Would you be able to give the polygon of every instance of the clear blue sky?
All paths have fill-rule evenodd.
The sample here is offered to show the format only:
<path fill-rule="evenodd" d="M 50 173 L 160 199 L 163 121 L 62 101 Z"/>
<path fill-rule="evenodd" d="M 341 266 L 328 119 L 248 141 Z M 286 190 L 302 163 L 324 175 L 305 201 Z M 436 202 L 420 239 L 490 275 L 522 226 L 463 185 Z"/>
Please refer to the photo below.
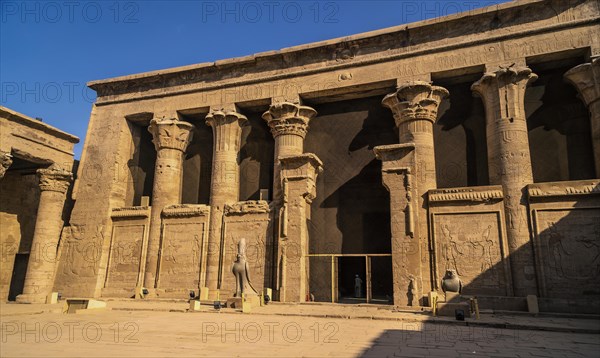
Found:
<path fill-rule="evenodd" d="M 369 31 L 499 3 L 507 0 L 412 1 L 201 1 L 10 1 L 0 0 L 0 104 L 32 117 L 41 117 L 43 121 L 80 137 L 82 142 L 75 147 L 76 159 L 80 157 L 95 92 L 85 87 L 88 81 L 240 56 Z"/>

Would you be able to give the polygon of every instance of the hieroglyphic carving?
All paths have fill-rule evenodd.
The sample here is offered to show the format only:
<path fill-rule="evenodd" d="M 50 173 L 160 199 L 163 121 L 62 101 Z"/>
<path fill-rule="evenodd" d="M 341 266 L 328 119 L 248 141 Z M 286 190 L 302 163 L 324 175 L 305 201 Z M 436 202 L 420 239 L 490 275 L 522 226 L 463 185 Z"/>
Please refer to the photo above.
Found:
<path fill-rule="evenodd" d="M 180 217 L 178 218 L 201 216 L 205 216 L 209 215 L 210 207 L 206 205 L 184 204 L 178 204 L 165 207 L 162 212 L 162 217 L 167 218 Z"/>
<path fill-rule="evenodd" d="M 464 292 L 468 294 L 499 295 L 509 295 L 508 286 L 510 285 L 504 263 L 505 255 L 501 238 L 498 213 L 491 212 L 489 213 L 440 214 L 434 214 L 434 237 L 437 266 L 437 281 L 441 280 L 442 276 L 447 270 L 454 269 L 462 279 Z"/>
<path fill-rule="evenodd" d="M 142 224 L 124 224 L 124 225 L 114 225 L 112 235 L 108 271 L 105 288 L 116 288 L 133 289 L 138 282 L 142 247 L 146 225 Z"/>
<path fill-rule="evenodd" d="M 205 223 L 199 222 L 167 222 L 163 224 L 163 238 L 160 261 L 159 274 L 157 287 L 161 289 L 191 289 L 199 287 L 200 271 Z"/>
<path fill-rule="evenodd" d="M 344 42 L 339 45 L 335 50 L 333 55 L 333 59 L 338 62 L 348 61 L 354 59 L 359 52 L 359 44 L 351 44 Z"/>
<path fill-rule="evenodd" d="M 256 213 L 268 213 L 271 209 L 268 202 L 263 200 L 259 200 L 257 201 L 248 201 L 240 202 L 233 204 L 226 204 L 224 211 L 225 215 L 242 215 Z"/>
<path fill-rule="evenodd" d="M 537 183 L 528 185 L 527 190 L 529 198 L 547 197 L 566 196 L 571 196 L 595 194 L 600 194 L 600 180 L 583 180 L 581 181 L 558 182 L 552 183 Z"/>
<path fill-rule="evenodd" d="M 503 198 L 502 186 L 489 186 L 487 187 L 472 187 L 462 188 L 440 189 L 430 190 L 428 198 L 430 202 L 462 201 L 478 202 L 494 200 L 498 200 Z"/>
<path fill-rule="evenodd" d="M 116 208 L 112 209 L 111 218 L 145 218 L 149 217 L 149 207 L 145 206 L 136 206 L 134 207 L 130 207 Z"/>
<path fill-rule="evenodd" d="M 541 287 L 543 296 L 557 298 L 592 298 L 600 295 L 597 283 L 600 278 L 600 220 L 600 209 L 596 208 L 589 209 L 537 210 L 537 225 L 535 239 L 536 254 L 541 264 Z"/>

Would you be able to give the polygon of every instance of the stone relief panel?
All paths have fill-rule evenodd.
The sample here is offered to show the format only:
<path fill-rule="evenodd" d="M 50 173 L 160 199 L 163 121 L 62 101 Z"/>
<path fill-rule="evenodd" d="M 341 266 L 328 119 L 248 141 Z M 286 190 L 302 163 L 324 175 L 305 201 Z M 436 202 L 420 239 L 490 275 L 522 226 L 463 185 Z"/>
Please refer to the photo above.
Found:
<path fill-rule="evenodd" d="M 271 270 L 272 264 L 271 260 L 273 248 L 272 245 L 272 227 L 267 214 L 250 214 L 239 217 L 237 216 L 226 220 L 223 230 L 224 232 L 224 238 L 222 250 L 222 261 L 220 287 L 221 297 L 226 298 L 232 296 L 235 291 L 235 278 L 231 271 L 233 263 L 236 258 L 238 241 L 244 237 L 247 243 L 246 250 L 246 258 L 250 272 L 249 273 L 250 279 L 253 286 L 258 292 L 262 292 L 264 287 L 270 287 L 267 283 L 272 275 Z"/>
<path fill-rule="evenodd" d="M 163 236 L 158 283 L 158 288 L 163 289 L 194 289 L 199 287 L 200 279 L 200 271 L 205 228 L 206 224 L 203 222 L 170 222 L 166 221 L 163 227 Z"/>
<path fill-rule="evenodd" d="M 61 236 L 58 261 L 59 263 L 55 281 L 55 285 L 54 289 L 62 293 L 66 296 L 79 296 L 94 295 L 92 288 L 98 279 L 98 267 L 102 256 L 105 239 L 109 239 L 108 230 L 105 225 L 100 224 L 94 225 L 81 225 L 73 224 L 70 226 L 64 227 Z"/>
<path fill-rule="evenodd" d="M 463 283 L 463 294 L 494 295 L 500 296 L 509 295 L 509 289 L 510 283 L 508 269 L 505 264 L 506 260 L 504 246 L 502 238 L 499 213 L 495 212 L 487 213 L 433 214 L 433 225 L 437 271 L 435 279 L 438 285 L 446 270 L 455 269 Z"/>
<path fill-rule="evenodd" d="M 108 267 L 108 274 L 106 280 L 105 288 L 120 288 L 133 290 L 137 284 L 139 272 L 142 249 L 142 245 L 146 229 L 146 224 L 116 224 L 113 229 Z"/>
<path fill-rule="evenodd" d="M 539 269 L 541 292 L 542 296 L 554 298 L 600 298 L 600 289 L 598 285 L 600 278 L 600 208 L 584 209 L 542 210 L 537 211 L 537 225 L 534 246 Z"/>

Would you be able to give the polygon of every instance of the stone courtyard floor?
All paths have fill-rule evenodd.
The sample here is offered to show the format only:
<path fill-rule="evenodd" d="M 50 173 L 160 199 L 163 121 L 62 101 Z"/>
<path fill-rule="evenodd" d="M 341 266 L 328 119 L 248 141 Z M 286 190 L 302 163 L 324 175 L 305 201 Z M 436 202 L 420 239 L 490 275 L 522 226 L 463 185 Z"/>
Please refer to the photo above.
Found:
<path fill-rule="evenodd" d="M 367 356 L 429 357 L 433 356 L 458 357 L 600 357 L 600 320 L 593 318 L 554 316 L 539 316 L 483 313 L 480 320 L 469 319 L 459 322 L 449 318 L 409 312 L 395 312 L 381 307 L 365 306 L 306 304 L 300 305 L 273 304 L 255 309 L 247 315 L 227 309 L 216 312 L 211 306 L 204 306 L 200 312 L 187 312 L 188 304 L 184 301 L 152 301 L 110 300 L 106 310 L 90 310 L 76 314 L 62 314 L 61 305 L 34 305 L 0 304 L 0 322 L 1 330 L 0 357 L 65 356 L 90 357 L 107 356 L 120 357 L 193 356 L 321 357 L 336 356 L 346 357 Z"/>

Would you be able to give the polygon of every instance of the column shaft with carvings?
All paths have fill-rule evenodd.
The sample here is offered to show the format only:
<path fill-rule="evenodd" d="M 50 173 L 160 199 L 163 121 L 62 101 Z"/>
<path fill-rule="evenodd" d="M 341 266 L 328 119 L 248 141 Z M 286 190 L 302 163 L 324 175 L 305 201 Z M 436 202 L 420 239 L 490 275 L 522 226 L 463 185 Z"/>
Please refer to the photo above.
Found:
<path fill-rule="evenodd" d="M 428 252 L 429 242 L 428 231 L 427 194 L 429 190 L 437 188 L 436 178 L 433 128 L 441 101 L 449 95 L 448 91 L 444 87 L 432 86 L 429 82 L 419 81 L 413 81 L 402 84 L 398 87 L 397 91 L 388 95 L 383 99 L 382 104 L 392 111 L 399 130 L 399 138 L 400 144 L 414 145 L 417 161 L 410 176 L 414 176 L 414 188 L 416 192 L 416 204 L 418 209 L 412 214 L 419 227 L 414 229 L 415 241 L 411 241 L 409 254 L 414 256 L 409 260 L 414 267 L 409 269 L 414 271 L 403 273 L 404 277 L 400 278 L 402 291 L 407 287 L 409 274 L 412 278 L 413 301 L 415 305 L 421 301 L 423 293 L 431 289 L 429 280 L 423 280 L 424 276 L 428 278 L 427 267 L 422 267 L 421 262 L 428 262 L 429 258 Z M 404 228 L 398 227 L 403 223 L 392 218 L 392 234 L 393 240 L 402 240 L 402 237 L 394 236 L 394 232 L 404 232 Z M 407 297 L 406 290 L 397 299 L 403 300 Z M 397 184 L 385 184 L 388 188 L 396 188 Z M 395 195 L 394 190 L 390 189 L 391 195 Z M 400 180 L 398 176 L 395 176 L 396 180 Z"/>
<path fill-rule="evenodd" d="M 574 86 L 575 86 L 584 102 L 588 108 L 590 113 L 591 129 L 591 134 L 594 154 L 595 170 L 596 177 L 600 177 L 600 57 L 594 59 L 589 63 L 583 64 L 575 67 L 565 73 L 564 78 Z"/>
<path fill-rule="evenodd" d="M 490 184 L 501 184 L 503 188 L 506 223 L 514 290 L 516 296 L 525 296 L 529 294 L 537 294 L 537 288 L 527 215 L 526 199 L 524 195 L 525 186 L 533 182 L 526 118 L 524 106 L 525 91 L 528 84 L 536 80 L 537 76 L 528 67 L 502 67 L 494 72 L 489 72 L 472 85 L 472 90 L 483 99 L 486 112 L 486 131 L 488 143 L 488 155 Z"/>
<path fill-rule="evenodd" d="M 286 156 L 291 156 L 303 154 L 303 148 L 304 140 L 308 130 L 309 121 L 318 113 L 310 107 L 288 102 L 276 102 L 270 106 L 269 110 L 263 114 L 263 118 L 268 124 L 275 141 L 274 156 L 274 171 L 273 194 L 273 200 L 278 205 L 281 201 L 281 168 L 279 163 L 279 159 Z"/>
<path fill-rule="evenodd" d="M 144 286 L 148 288 L 154 288 L 156 284 L 161 238 L 161 213 L 165 206 L 181 203 L 183 162 L 185 151 L 192 138 L 193 124 L 175 119 L 155 119 L 150 122 L 148 129 L 152 135 L 155 148 L 157 153 L 152 196 L 150 224 L 145 262 L 144 281 Z"/>
<path fill-rule="evenodd" d="M 209 289 L 209 298 L 215 299 L 219 284 L 220 261 L 222 248 L 222 234 L 223 214 L 225 205 L 236 203 L 239 199 L 239 164 L 238 160 L 241 143 L 242 127 L 247 121 L 246 117 L 234 111 L 217 110 L 207 114 L 206 123 L 212 127 L 214 145 L 213 154 L 210 205 L 211 209 L 209 230 L 205 284 Z"/>
<path fill-rule="evenodd" d="M 12 155 L 8 152 L 6 152 L 0 151 L 0 179 L 2 179 L 8 169 L 12 164 Z"/>
<path fill-rule="evenodd" d="M 282 218 L 282 230 L 278 248 L 279 292 L 279 301 L 284 302 L 304 302 L 309 294 L 309 264 L 307 255 L 309 246 L 309 236 L 307 221 L 310 217 L 312 200 L 316 197 L 316 177 L 322 170 L 322 163 L 316 155 L 308 153 L 294 156 L 285 156 L 280 158 L 282 189 L 282 202 L 285 209 Z"/>
<path fill-rule="evenodd" d="M 418 216 L 418 208 L 417 189 L 418 185 L 415 181 L 414 173 L 416 166 L 415 144 L 410 143 L 405 144 L 380 146 L 374 148 L 376 157 L 382 161 L 382 177 L 383 183 L 390 193 L 390 214 L 391 218 L 392 254 L 394 304 L 400 306 L 418 306 L 423 293 L 422 282 L 421 244 L 419 239 L 419 232 L 420 228 L 417 224 Z"/>
<path fill-rule="evenodd" d="M 17 298 L 17 302 L 28 303 L 45 303 L 47 295 L 51 292 L 53 287 L 58 243 L 63 224 L 62 214 L 68 188 L 72 180 L 72 174 L 65 170 L 52 167 L 48 169 L 39 169 L 37 173 L 41 190 L 34 233 L 23 291 Z"/>

